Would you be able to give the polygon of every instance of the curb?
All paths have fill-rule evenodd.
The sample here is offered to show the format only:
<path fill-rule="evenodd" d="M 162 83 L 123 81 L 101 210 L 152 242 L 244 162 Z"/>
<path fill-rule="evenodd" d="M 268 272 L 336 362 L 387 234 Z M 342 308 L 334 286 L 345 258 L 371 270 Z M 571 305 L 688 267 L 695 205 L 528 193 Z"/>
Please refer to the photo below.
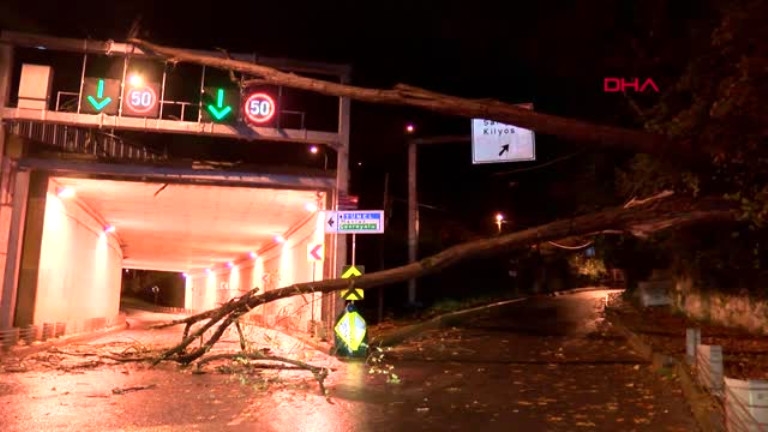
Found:
<path fill-rule="evenodd" d="M 380 347 L 396 345 L 422 332 L 446 327 L 452 325 L 458 324 L 466 320 L 484 313 L 490 313 L 493 309 L 520 302 L 527 300 L 539 298 L 578 294 L 584 292 L 616 289 L 608 287 L 584 287 L 543 294 L 524 296 L 463 310 L 448 313 L 434 317 L 424 322 L 406 326 L 375 338 L 370 343 L 371 346 L 380 346 Z"/>
<path fill-rule="evenodd" d="M 606 309 L 606 316 L 619 333 L 626 337 L 631 348 L 651 363 L 649 367 L 653 369 L 671 368 L 678 377 L 683 394 L 701 431 L 706 432 L 721 432 L 725 430 L 724 421 L 721 416 L 715 415 L 711 407 L 718 403 L 713 397 L 700 388 L 685 363 L 674 357 L 654 350 L 652 346 L 641 339 L 642 338 L 620 322 L 620 317 L 610 309 Z"/>
<path fill-rule="evenodd" d="M 87 333 L 74 334 L 47 341 L 34 345 L 15 349 L 7 352 L 8 355 L 17 356 L 27 356 L 51 348 L 73 343 L 86 341 L 121 331 L 129 328 L 128 322 L 123 323 Z"/>

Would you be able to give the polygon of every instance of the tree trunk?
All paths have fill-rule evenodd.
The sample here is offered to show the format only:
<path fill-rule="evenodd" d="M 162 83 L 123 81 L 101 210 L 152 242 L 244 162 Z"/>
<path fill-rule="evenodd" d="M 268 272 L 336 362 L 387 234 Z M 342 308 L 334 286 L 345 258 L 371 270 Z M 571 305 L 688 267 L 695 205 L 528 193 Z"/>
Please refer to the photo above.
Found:
<path fill-rule="evenodd" d="M 594 124 L 583 121 L 535 112 L 515 105 L 493 100 L 476 100 L 446 95 L 406 85 L 397 85 L 391 90 L 365 88 L 305 77 L 257 64 L 227 58 L 225 54 L 218 56 L 201 54 L 188 50 L 158 45 L 136 38 L 128 40 L 146 51 L 175 62 L 193 63 L 258 77 L 254 82 L 289 87 L 337 97 L 346 97 L 356 100 L 373 103 L 411 106 L 451 115 L 492 120 L 533 130 L 538 133 L 553 135 L 570 140 L 595 144 L 608 149 L 621 149 L 634 152 L 651 154 L 668 159 L 685 157 L 688 164 L 694 156 L 700 156 L 700 149 L 694 149 L 689 143 L 673 142 L 663 136 L 641 131 Z"/>
<path fill-rule="evenodd" d="M 613 208 L 567 220 L 559 220 L 545 225 L 491 238 L 478 240 L 454 246 L 417 262 L 399 267 L 366 274 L 358 278 L 329 280 L 300 283 L 259 294 L 254 290 L 215 309 L 164 324 L 159 327 L 181 324 L 187 324 L 182 342 L 165 353 L 158 361 L 177 355 L 181 362 L 188 363 L 204 355 L 221 336 L 228 326 L 250 310 L 266 303 L 297 295 L 320 292 L 327 293 L 353 287 L 368 288 L 401 282 L 433 273 L 467 259 L 489 255 L 522 246 L 597 232 L 607 229 L 645 232 L 706 220 L 732 220 L 736 215 L 732 202 L 717 198 L 692 199 L 688 198 L 671 199 L 665 195 L 656 200 L 646 201 L 634 206 Z M 190 353 L 184 353 L 187 346 L 220 321 L 222 322 L 205 345 Z M 211 319 L 194 332 L 189 332 L 191 325 L 206 319 Z"/>

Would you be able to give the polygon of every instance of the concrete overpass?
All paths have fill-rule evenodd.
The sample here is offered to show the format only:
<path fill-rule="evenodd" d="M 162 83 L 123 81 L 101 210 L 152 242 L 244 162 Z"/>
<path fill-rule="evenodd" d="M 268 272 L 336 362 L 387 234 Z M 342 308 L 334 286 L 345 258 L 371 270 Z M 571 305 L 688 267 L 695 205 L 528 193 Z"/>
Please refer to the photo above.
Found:
<path fill-rule="evenodd" d="M 324 234 L 321 211 L 332 208 L 347 188 L 349 100 L 341 99 L 338 132 L 322 132 L 323 143 L 330 142 L 338 156 L 338 171 L 292 170 L 261 167 L 238 171 L 175 165 L 143 149 L 125 151 L 108 146 L 109 161 L 97 155 L 75 157 L 49 153 L 52 138 L 63 136 L 58 145 L 70 152 L 77 146 L 70 132 L 92 126 L 119 129 L 132 120 L 129 129 L 136 129 L 137 119 L 66 112 L 66 119 L 45 101 L 24 107 L 8 107 L 12 84 L 13 46 L 32 43 L 19 35 L 3 32 L 0 42 L 0 257 L 0 332 L 14 331 L 23 338 L 39 339 L 41 330 L 55 323 L 70 333 L 92 330 L 118 321 L 122 269 L 143 269 L 178 272 L 185 280 L 185 308 L 192 310 L 205 310 L 256 287 L 266 291 L 295 283 L 336 277 L 346 260 L 346 242 Z M 253 317 L 269 325 L 279 324 L 306 331 L 312 328 L 329 330 L 342 303 L 335 295 L 307 296 L 272 303 L 253 312 Z M 284 141 L 315 143 L 312 132 L 252 129 L 246 139 L 268 139 L 273 135 Z M 225 129 L 198 121 L 193 128 L 197 134 L 241 136 L 243 127 Z M 43 37 L 32 40 L 49 48 L 65 50 L 74 41 Z M 326 260 L 312 263 L 308 260 L 307 245 L 323 244 Z M 176 120 L 160 119 L 155 121 L 152 132 Z M 100 46 L 88 45 L 88 53 L 100 51 Z M 175 128 L 167 127 L 164 133 L 179 133 Z"/>

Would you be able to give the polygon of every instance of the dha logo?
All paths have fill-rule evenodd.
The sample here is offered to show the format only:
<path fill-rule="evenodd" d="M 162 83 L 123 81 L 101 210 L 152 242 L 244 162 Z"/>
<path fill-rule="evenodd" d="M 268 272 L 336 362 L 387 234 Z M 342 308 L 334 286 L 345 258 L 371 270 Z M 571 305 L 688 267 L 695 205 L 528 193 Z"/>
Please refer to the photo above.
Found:
<path fill-rule="evenodd" d="M 624 78 L 606 77 L 604 80 L 603 89 L 605 93 L 622 92 L 626 92 L 628 88 L 637 93 L 642 93 L 650 90 L 659 94 L 659 89 L 655 82 L 650 78 L 647 78 L 640 86 L 640 81 L 637 77 L 630 80 L 625 80 Z"/>

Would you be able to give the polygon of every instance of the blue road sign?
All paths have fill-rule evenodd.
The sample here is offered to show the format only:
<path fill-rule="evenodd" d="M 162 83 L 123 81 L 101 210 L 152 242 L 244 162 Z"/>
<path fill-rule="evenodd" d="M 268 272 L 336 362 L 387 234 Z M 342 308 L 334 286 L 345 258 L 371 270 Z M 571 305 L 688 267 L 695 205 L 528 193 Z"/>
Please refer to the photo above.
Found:
<path fill-rule="evenodd" d="M 384 232 L 384 210 L 369 210 L 367 211 L 332 211 L 326 212 L 325 218 L 325 232 L 339 234 L 380 234 Z"/>

